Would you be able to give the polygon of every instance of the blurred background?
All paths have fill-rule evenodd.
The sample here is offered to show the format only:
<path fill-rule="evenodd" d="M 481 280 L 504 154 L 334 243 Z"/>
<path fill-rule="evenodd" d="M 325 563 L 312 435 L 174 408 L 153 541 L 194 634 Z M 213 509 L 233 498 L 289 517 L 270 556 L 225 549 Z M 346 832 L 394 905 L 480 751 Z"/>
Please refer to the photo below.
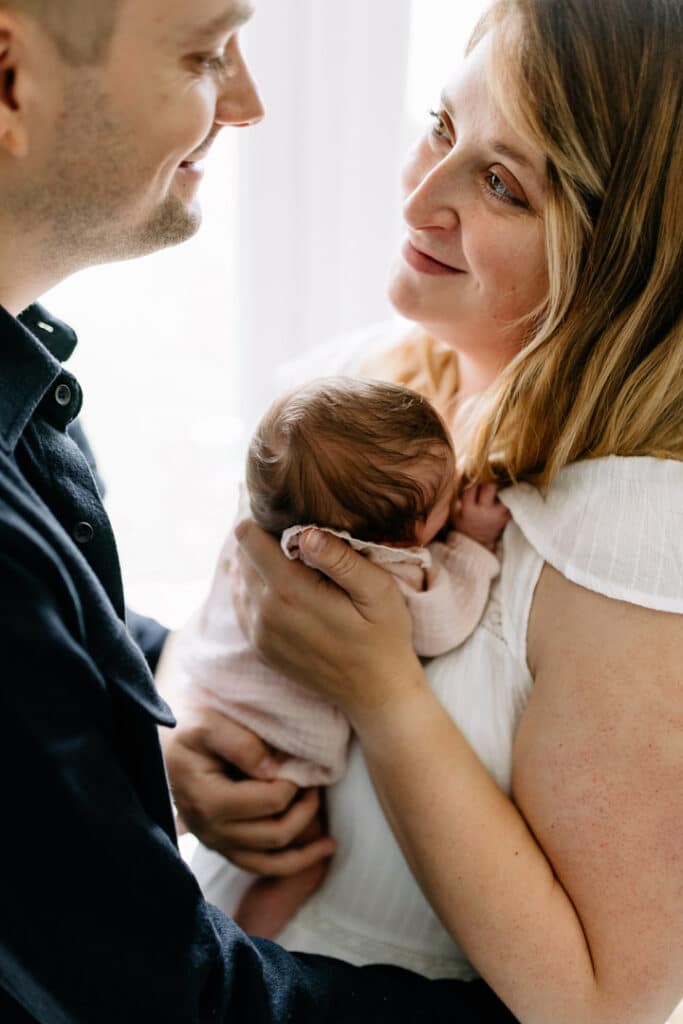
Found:
<path fill-rule="evenodd" d="M 274 391 L 273 368 L 328 338 L 392 316 L 385 294 L 386 275 L 401 235 L 399 171 L 403 155 L 421 130 L 445 80 L 458 64 L 471 29 L 485 5 L 483 0 L 257 0 L 255 17 L 241 37 L 268 111 L 264 124 L 250 130 L 224 130 L 212 153 L 201 195 L 205 218 L 200 235 L 182 247 L 139 260 L 83 272 L 44 296 L 45 305 L 76 328 L 80 346 L 69 364 L 83 385 L 85 396 L 82 418 L 107 483 L 107 504 L 118 539 L 129 605 L 172 626 L 179 625 L 202 598 L 222 539 L 232 520 L 246 440 Z"/>

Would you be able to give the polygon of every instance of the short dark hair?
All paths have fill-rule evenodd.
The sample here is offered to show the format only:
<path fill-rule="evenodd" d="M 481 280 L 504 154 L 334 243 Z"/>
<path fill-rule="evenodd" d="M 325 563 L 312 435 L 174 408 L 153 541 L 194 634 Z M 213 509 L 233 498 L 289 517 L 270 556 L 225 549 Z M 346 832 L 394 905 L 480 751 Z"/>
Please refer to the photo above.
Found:
<path fill-rule="evenodd" d="M 434 505 L 455 476 L 455 456 L 446 425 L 426 398 L 408 388 L 383 382 L 339 377 L 318 379 L 283 396 L 270 407 L 257 428 L 249 448 L 246 476 L 253 516 L 262 528 L 276 535 L 296 523 L 313 523 L 348 531 L 359 539 L 376 542 L 413 543 L 417 523 L 426 519 Z M 422 479 L 416 479 L 416 466 L 429 468 Z"/>
<path fill-rule="evenodd" d="M 0 5 L 19 11 L 43 26 L 56 46 L 63 60 L 71 66 L 100 65 L 106 58 L 123 0 L 1 0 Z"/>

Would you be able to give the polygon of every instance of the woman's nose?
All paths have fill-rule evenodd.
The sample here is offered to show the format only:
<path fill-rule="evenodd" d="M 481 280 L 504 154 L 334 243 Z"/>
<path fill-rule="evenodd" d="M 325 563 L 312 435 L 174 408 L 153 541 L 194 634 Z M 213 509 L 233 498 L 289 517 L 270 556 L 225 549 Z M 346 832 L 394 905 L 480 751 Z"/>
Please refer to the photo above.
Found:
<path fill-rule="evenodd" d="M 415 229 L 436 228 L 451 230 L 457 227 L 459 223 L 457 208 L 457 186 L 451 169 L 445 166 L 444 160 L 422 173 L 405 199 L 403 207 L 403 215 L 408 226 Z"/>
<path fill-rule="evenodd" d="M 226 76 L 224 88 L 218 98 L 216 108 L 216 123 L 223 125 L 241 126 L 254 125 L 263 119 L 265 110 L 255 82 L 240 51 L 236 51 L 230 73 Z"/>

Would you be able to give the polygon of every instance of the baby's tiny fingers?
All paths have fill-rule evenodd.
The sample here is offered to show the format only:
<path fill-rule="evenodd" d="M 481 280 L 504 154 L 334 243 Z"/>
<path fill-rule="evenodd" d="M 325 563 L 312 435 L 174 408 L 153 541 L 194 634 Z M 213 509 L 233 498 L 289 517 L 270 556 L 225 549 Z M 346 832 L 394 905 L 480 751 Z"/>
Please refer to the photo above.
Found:
<path fill-rule="evenodd" d="M 478 499 L 479 503 L 487 507 L 492 507 L 495 505 L 497 498 L 497 486 L 493 481 L 485 484 L 481 485 L 479 492 Z"/>

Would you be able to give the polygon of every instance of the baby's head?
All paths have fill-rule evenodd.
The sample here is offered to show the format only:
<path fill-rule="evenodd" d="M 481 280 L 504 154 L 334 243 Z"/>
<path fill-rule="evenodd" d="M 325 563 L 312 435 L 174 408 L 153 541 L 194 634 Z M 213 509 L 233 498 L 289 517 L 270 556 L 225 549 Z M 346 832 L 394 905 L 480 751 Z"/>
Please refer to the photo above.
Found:
<path fill-rule="evenodd" d="M 455 458 L 449 434 L 439 415 L 424 397 L 400 385 L 342 377 L 318 379 L 277 398 L 261 421 L 251 441 L 247 461 L 247 479 L 252 515 L 262 528 L 276 535 L 294 524 L 312 523 L 346 531 L 359 539 L 397 545 L 422 545 L 428 543 L 448 521 L 455 482 Z"/>

